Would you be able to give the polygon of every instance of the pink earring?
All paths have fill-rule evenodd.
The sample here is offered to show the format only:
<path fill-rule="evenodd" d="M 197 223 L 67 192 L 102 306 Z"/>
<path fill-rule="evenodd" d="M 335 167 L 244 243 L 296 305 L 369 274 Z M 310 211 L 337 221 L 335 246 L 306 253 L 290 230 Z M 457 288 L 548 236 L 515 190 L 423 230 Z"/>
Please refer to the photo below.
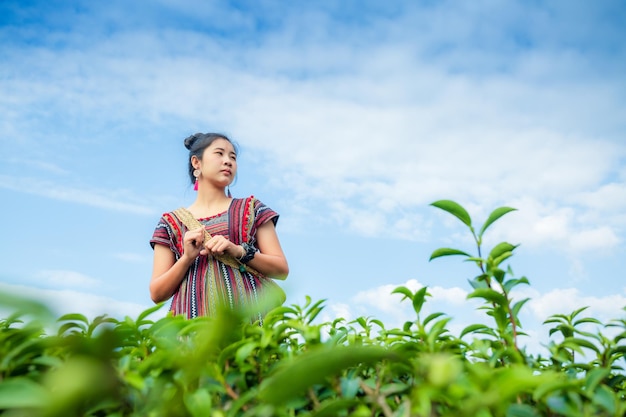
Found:
<path fill-rule="evenodd" d="M 198 179 L 200 176 L 201 172 L 199 169 L 195 169 L 193 172 L 193 176 L 195 177 L 194 190 L 197 191 L 198 189 Z"/>

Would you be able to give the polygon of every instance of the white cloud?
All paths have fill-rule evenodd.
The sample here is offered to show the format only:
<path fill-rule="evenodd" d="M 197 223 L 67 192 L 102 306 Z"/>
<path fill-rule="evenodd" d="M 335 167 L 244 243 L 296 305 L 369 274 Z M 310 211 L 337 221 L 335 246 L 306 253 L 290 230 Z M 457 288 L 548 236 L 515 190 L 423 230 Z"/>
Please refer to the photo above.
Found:
<path fill-rule="evenodd" d="M 326 306 L 320 315 L 321 322 L 331 322 L 337 319 L 344 319 L 344 325 L 354 319 L 350 306 L 344 303 L 334 303 Z"/>
<path fill-rule="evenodd" d="M 96 295 L 91 293 L 72 290 L 63 290 L 43 289 L 19 285 L 15 285 L 0 283 L 0 291 L 9 294 L 15 294 L 39 301 L 46 305 L 58 316 L 70 313 L 80 313 L 91 319 L 103 314 L 120 319 L 126 316 L 135 318 L 142 312 L 151 306 L 129 302 L 125 302 L 110 298 Z M 152 315 L 151 319 L 157 319 L 166 315 L 165 307 Z"/>
<path fill-rule="evenodd" d="M 528 247 L 547 246 L 572 254 L 595 251 L 599 253 L 616 248 L 623 242 L 622 234 L 623 228 L 617 212 L 603 216 L 593 208 L 588 209 L 577 205 L 568 205 L 565 196 L 560 199 L 550 199 L 544 202 L 527 194 L 525 197 L 514 199 L 507 205 L 514 207 L 518 211 L 508 215 L 490 228 L 486 234 L 485 244 L 489 244 L 502 240 L 523 244 Z"/>
<path fill-rule="evenodd" d="M 453 305 L 458 306 L 467 305 L 467 297 L 468 293 L 460 288 L 457 287 L 447 288 L 436 286 L 435 287 L 429 288 L 428 292 L 432 295 L 432 300 L 438 302 L 442 302 Z"/>
<path fill-rule="evenodd" d="M 100 280 L 96 279 L 75 271 L 63 270 L 44 270 L 36 272 L 35 276 L 37 281 L 47 286 L 51 286 L 61 288 L 80 288 L 87 289 L 100 287 L 102 283 Z"/>
<path fill-rule="evenodd" d="M 626 183 L 621 183 L 613 182 L 604 185 L 593 191 L 582 192 L 572 198 L 572 200 L 578 202 L 579 204 L 591 207 L 601 212 L 614 210 L 615 209 L 626 210 Z"/>
<path fill-rule="evenodd" d="M 501 97 L 484 109 L 471 96 L 487 94 L 475 87 L 465 95 L 452 94 L 448 100 L 479 113 L 469 120 L 460 109 L 441 107 L 428 109 L 393 107 L 393 117 L 386 117 L 389 110 L 357 104 L 335 106 L 330 96 L 322 101 L 308 92 L 286 87 L 277 89 L 298 98 L 294 101 L 273 95 L 255 106 L 253 100 L 247 100 L 236 119 L 244 138 L 258 137 L 257 124 L 267 126 L 265 138 L 283 172 L 296 171 L 302 180 L 296 188 L 287 180 L 282 187 L 293 187 L 298 196 L 326 204 L 329 211 L 345 222 L 354 231 L 365 234 L 375 234 L 382 231 L 395 237 L 403 237 L 393 226 L 396 220 L 405 221 L 416 218 L 417 211 L 426 204 L 440 198 L 451 198 L 464 203 L 480 203 L 483 209 L 524 197 L 529 203 L 547 208 L 563 206 L 573 194 L 602 187 L 603 178 L 615 169 L 626 148 L 609 142 L 599 142 L 590 137 L 567 138 L 554 130 L 526 128 L 504 104 L 511 98 Z M 538 218 L 532 242 L 566 241 L 572 234 L 589 229 L 589 224 L 579 224 L 593 209 L 580 205 L 564 208 L 573 212 L 554 213 L 555 217 Z M 439 116 L 441 121 L 420 124 L 431 112 Z M 618 233 L 611 217 L 604 217 L 614 234 Z M 366 227 L 360 219 L 363 213 L 371 219 Z M 505 128 L 493 120 L 505 120 L 511 125 Z M 610 210 L 614 217 L 621 213 L 617 208 Z M 605 244 L 614 245 L 617 241 L 611 238 Z M 294 177 L 285 173 L 285 179 Z"/>
<path fill-rule="evenodd" d="M 570 240 L 570 246 L 574 251 L 581 252 L 588 250 L 611 248 L 616 247 L 621 241 L 612 228 L 604 226 L 588 230 L 582 230 L 577 233 L 574 233 Z"/>
<path fill-rule="evenodd" d="M 122 190 L 97 190 L 92 187 L 88 188 L 77 188 L 48 181 L 41 179 L 18 177 L 13 177 L 5 175 L 0 175 L 0 188 L 31 194 L 56 200 L 65 201 L 111 210 L 147 215 L 153 215 L 157 214 L 154 209 L 146 205 L 136 202 L 129 201 L 134 199 L 129 192 Z"/>
<path fill-rule="evenodd" d="M 527 305 L 534 315 L 537 320 L 544 320 L 555 314 L 561 314 L 568 315 L 579 308 L 588 307 L 579 317 L 594 317 L 604 322 L 608 322 L 608 320 L 622 318 L 624 313 L 623 307 L 626 307 L 626 290 L 621 294 L 618 293 L 600 297 L 598 296 L 587 296 L 581 293 L 580 289 L 572 288 L 565 289 L 555 289 L 543 294 L 535 294 L 532 299 Z"/>
<path fill-rule="evenodd" d="M 355 306 L 359 306 L 361 310 L 370 312 L 374 311 L 385 314 L 390 317 L 395 321 L 399 320 L 407 316 L 407 305 L 410 311 L 410 302 L 400 303 L 399 301 L 403 296 L 399 294 L 390 294 L 398 285 L 389 284 L 367 290 L 360 291 L 351 298 Z M 405 283 L 408 285 L 417 284 L 417 281 L 412 281 Z"/>

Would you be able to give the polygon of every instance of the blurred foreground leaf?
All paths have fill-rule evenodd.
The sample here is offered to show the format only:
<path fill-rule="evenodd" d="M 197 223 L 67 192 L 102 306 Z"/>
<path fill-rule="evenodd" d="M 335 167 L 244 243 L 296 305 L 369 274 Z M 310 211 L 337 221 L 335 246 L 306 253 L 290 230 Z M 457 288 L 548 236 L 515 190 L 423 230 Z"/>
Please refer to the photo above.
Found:
<path fill-rule="evenodd" d="M 326 346 L 305 353 L 282 365 L 276 373 L 262 383 L 259 394 L 260 398 L 272 404 L 277 405 L 283 404 L 301 394 L 308 388 L 315 384 L 323 382 L 328 377 L 335 375 L 343 370 L 360 364 L 371 365 L 385 359 L 398 360 L 397 356 L 383 348 L 375 346 Z"/>

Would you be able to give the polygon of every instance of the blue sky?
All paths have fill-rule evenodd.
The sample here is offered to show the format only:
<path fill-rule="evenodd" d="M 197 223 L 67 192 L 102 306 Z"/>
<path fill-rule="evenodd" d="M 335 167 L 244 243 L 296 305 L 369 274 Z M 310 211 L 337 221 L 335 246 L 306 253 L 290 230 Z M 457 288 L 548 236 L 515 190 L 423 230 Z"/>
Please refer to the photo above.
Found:
<path fill-rule="evenodd" d="M 429 206 L 432 201 L 449 198 L 464 205 L 479 225 L 496 206 L 516 207 L 486 234 L 487 247 L 502 240 L 521 245 L 509 263 L 516 274 L 531 281 L 516 297 L 532 297 L 521 317 L 533 349 L 547 338 L 547 329 L 539 324 L 550 315 L 589 306 L 588 315 L 604 319 L 623 317 L 626 300 L 626 42 L 626 6 L 620 1 L 495 2 L 369 1 L 362 2 L 194 1 L 3 1 L 0 5 L 0 195 L 4 224 L 0 289 L 44 299 L 58 311 L 133 316 L 151 305 L 148 292 L 152 255 L 148 242 L 161 213 L 193 202 L 194 194 L 187 177 L 183 139 L 194 132 L 226 132 L 240 146 L 239 175 L 232 190 L 235 197 L 253 194 L 282 215 L 277 228 L 292 271 L 283 284 L 289 303 L 303 303 L 306 296 L 326 300 L 325 318 L 371 316 L 396 326 L 412 318 L 410 305 L 389 292 L 400 284 L 415 289 L 427 284 L 433 297 L 425 308 L 451 314 L 453 331 L 485 319 L 465 297 L 477 270 L 455 258 L 427 261 L 433 250 L 446 245 L 474 252 L 469 236 L 457 220 Z"/>

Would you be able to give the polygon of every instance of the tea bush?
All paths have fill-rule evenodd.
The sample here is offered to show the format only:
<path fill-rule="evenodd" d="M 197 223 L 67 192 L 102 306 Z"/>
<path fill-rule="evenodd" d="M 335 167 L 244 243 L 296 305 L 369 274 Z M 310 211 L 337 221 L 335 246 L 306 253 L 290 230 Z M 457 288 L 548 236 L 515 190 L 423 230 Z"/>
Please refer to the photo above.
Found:
<path fill-rule="evenodd" d="M 519 285 L 530 285 L 525 277 L 515 277 L 510 267 L 503 266 L 518 246 L 502 241 L 483 256 L 482 238 L 487 228 L 513 208 L 496 208 L 477 232 L 466 209 L 451 200 L 433 202 L 433 206 L 452 214 L 467 226 L 476 244 L 476 255 L 452 248 L 435 249 L 430 259 L 458 255 L 477 265 L 478 275 L 470 281 L 473 290 L 468 297 L 483 300 L 482 308 L 494 324 L 473 324 L 454 336 L 447 327 L 451 318 L 440 312 L 423 317 L 422 308 L 429 298 L 428 287 L 414 292 L 403 286 L 393 290 L 414 308 L 415 318 L 401 327 L 387 329 L 381 321 L 364 316 L 349 322 L 340 318 L 327 323 L 317 321 L 325 303 L 307 298 L 302 305 L 280 306 L 269 311 L 262 324 L 248 322 L 244 311 L 224 311 L 214 318 L 185 319 L 169 316 L 154 321 L 149 318 L 161 305 L 148 309 L 135 318 L 115 319 L 104 315 L 91 320 L 80 314 L 68 314 L 57 319 L 43 304 L 0 293 L 0 305 L 13 312 L 0 320 L 0 412 L 6 416 L 194 416 L 393 416 L 520 417 L 547 416 L 626 416 L 626 345 L 626 318 L 616 319 L 606 323 L 584 315 L 585 308 L 547 318 L 545 324 L 550 325 L 549 356 L 530 355 L 517 343 L 523 328 L 518 315 L 528 300 L 514 301 L 510 292 Z M 615 336 L 606 336 L 608 327 Z"/>

